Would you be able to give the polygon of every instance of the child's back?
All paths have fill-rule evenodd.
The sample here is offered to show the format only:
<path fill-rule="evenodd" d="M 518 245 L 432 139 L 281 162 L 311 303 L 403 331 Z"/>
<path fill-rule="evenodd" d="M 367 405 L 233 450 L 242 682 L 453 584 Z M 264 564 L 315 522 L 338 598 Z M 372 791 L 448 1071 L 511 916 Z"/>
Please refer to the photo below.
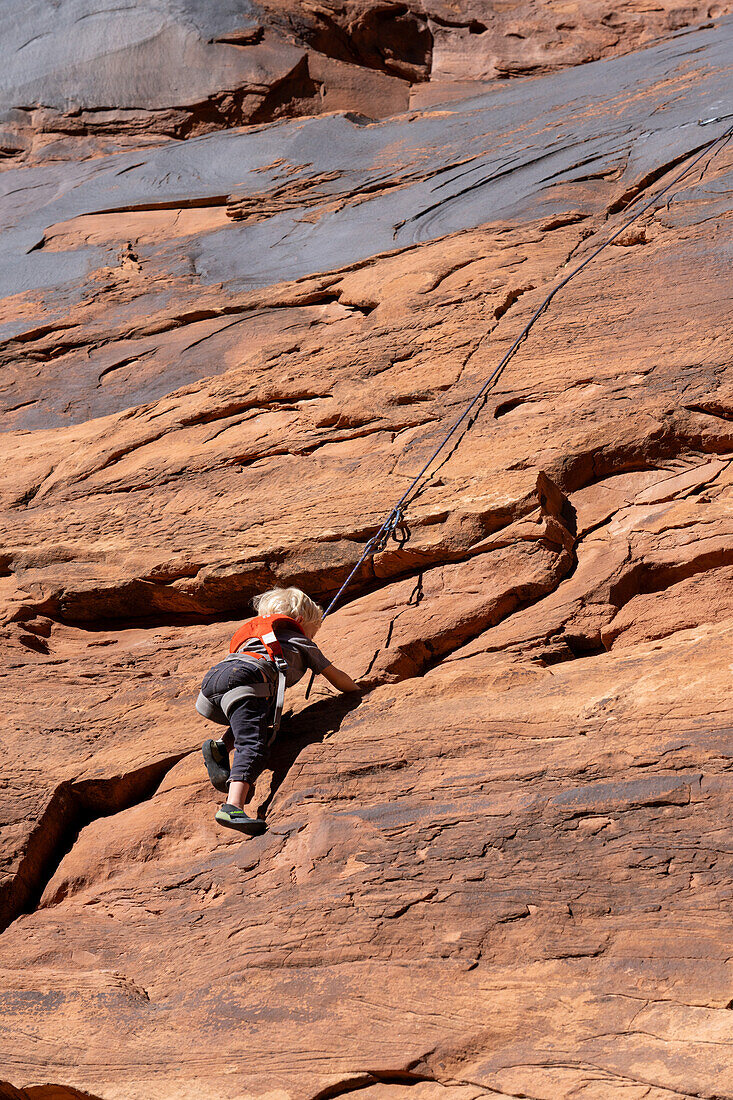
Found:
<path fill-rule="evenodd" d="M 266 822 L 246 816 L 242 807 L 252 796 L 256 779 L 264 767 L 269 748 L 277 733 L 284 689 L 298 682 L 308 670 L 321 675 L 341 691 L 359 691 L 358 686 L 349 676 L 333 666 L 312 640 L 323 618 L 323 610 L 298 588 L 272 589 L 253 601 L 259 617 L 243 624 L 233 637 L 229 656 L 209 670 L 204 679 L 195 708 L 206 718 L 229 727 L 221 740 L 209 740 L 204 743 L 203 753 L 209 775 L 216 789 L 228 792 L 227 802 L 217 811 L 216 819 L 220 824 L 251 834 L 264 832 Z M 233 747 L 234 755 L 230 770 L 229 753 Z"/>

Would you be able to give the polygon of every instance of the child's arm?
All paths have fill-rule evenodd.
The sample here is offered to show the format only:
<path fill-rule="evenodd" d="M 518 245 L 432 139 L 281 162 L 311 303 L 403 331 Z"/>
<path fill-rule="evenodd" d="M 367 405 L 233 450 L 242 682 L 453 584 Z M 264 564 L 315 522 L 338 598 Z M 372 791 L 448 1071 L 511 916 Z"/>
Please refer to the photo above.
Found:
<path fill-rule="evenodd" d="M 361 690 L 359 686 L 344 672 L 330 664 L 322 671 L 322 675 L 326 678 L 328 682 L 342 692 L 357 692 Z"/>

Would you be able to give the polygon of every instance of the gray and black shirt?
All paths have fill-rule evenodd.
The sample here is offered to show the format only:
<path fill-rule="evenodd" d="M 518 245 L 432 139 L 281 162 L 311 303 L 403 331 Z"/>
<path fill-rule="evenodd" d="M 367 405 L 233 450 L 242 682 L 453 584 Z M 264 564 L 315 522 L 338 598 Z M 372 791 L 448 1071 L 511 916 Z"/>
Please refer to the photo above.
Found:
<path fill-rule="evenodd" d="M 300 680 L 307 670 L 312 670 L 316 675 L 322 672 L 333 663 L 324 655 L 313 641 L 296 629 L 283 624 L 278 626 L 276 635 L 281 645 L 283 656 L 287 664 L 286 687 L 292 686 Z M 245 651 L 268 657 L 266 647 L 258 638 L 243 642 L 237 653 Z M 262 662 L 262 671 L 276 682 L 278 675 L 270 662 Z"/>

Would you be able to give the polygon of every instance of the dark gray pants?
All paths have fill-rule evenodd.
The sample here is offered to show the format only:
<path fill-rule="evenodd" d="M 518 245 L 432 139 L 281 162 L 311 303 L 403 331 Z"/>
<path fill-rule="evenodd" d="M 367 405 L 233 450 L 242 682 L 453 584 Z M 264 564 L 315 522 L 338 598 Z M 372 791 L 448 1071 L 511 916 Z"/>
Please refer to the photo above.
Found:
<path fill-rule="evenodd" d="M 204 677 L 196 708 L 205 718 L 229 727 L 222 738 L 228 750 L 234 749 L 234 756 L 231 763 L 230 782 L 254 783 L 265 765 L 271 739 L 270 715 L 273 685 L 255 663 L 255 659 L 248 660 L 228 659 L 214 666 Z"/>

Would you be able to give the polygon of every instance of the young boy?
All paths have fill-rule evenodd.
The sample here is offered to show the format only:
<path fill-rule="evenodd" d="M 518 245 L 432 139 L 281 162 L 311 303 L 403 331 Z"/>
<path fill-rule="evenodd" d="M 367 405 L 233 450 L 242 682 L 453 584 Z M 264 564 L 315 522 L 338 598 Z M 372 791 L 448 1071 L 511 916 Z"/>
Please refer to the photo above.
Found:
<path fill-rule="evenodd" d="M 313 640 L 323 618 L 323 610 L 299 588 L 272 589 L 252 601 L 259 618 L 246 621 L 232 639 L 230 655 L 211 669 L 204 678 L 196 706 L 197 711 L 210 720 L 229 727 L 221 740 L 206 740 L 202 749 L 209 777 L 217 790 L 228 791 L 227 799 L 214 816 L 219 824 L 250 835 L 262 833 L 267 826 L 263 820 L 250 818 L 242 809 L 253 795 L 255 782 L 264 766 L 268 750 L 277 731 L 271 724 L 280 720 L 276 705 L 281 706 L 283 689 L 299 681 L 308 669 L 323 676 L 341 692 L 360 691 L 358 685 L 324 656 Z M 229 752 L 233 747 L 235 755 L 229 768 Z"/>

